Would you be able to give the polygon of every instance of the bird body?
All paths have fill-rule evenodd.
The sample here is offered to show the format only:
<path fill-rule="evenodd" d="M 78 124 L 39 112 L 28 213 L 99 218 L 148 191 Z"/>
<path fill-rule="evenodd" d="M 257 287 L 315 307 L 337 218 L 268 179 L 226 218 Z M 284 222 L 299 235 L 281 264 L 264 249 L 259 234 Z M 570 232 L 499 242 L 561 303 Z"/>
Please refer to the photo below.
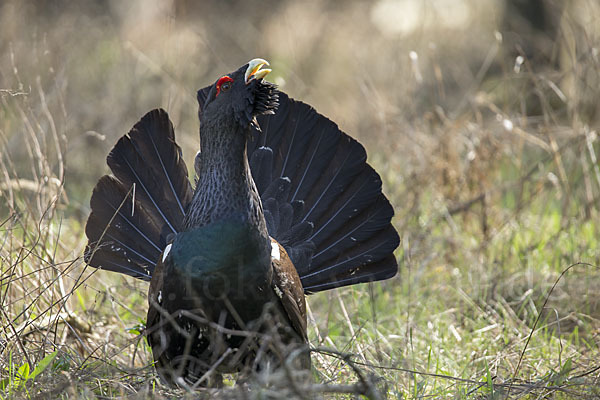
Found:
<path fill-rule="evenodd" d="M 270 242 L 264 243 L 264 238 L 244 216 L 213 223 L 178 234 L 174 239 L 169 252 L 164 254 L 162 263 L 165 275 L 174 278 L 162 284 L 167 293 L 182 292 L 176 300 L 195 308 L 211 301 L 221 301 L 226 298 L 230 301 L 238 313 L 252 314 L 256 318 L 262 310 L 262 305 L 256 309 L 251 302 L 256 297 L 268 297 L 259 295 L 266 292 L 272 279 L 271 256 Z M 169 286 L 172 282 L 176 282 L 173 286 Z"/>
<path fill-rule="evenodd" d="M 248 332 L 263 333 L 270 328 L 261 326 L 263 313 L 268 312 L 280 339 L 291 348 L 298 348 L 305 345 L 306 320 L 299 321 L 300 331 L 294 328 L 291 320 L 301 318 L 300 312 L 290 315 L 284 306 L 277 309 L 265 309 L 265 305 L 279 303 L 277 292 L 282 293 L 276 282 L 281 281 L 285 273 L 271 262 L 272 247 L 244 214 L 177 234 L 165 251 L 155 270 L 149 291 L 148 336 L 159 371 L 167 382 L 177 382 L 176 377 L 182 375 L 189 384 L 196 382 L 215 364 L 217 372 L 235 372 L 253 364 L 257 349 L 254 341 L 246 342 Z M 298 284 L 296 291 L 298 306 L 304 309 L 305 305 L 299 277 L 292 267 Z M 305 367 L 311 365 L 307 353 L 299 363 Z M 230 350 L 236 349 L 229 357 L 223 358 Z"/>
<path fill-rule="evenodd" d="M 307 345 L 305 293 L 357 283 L 390 278 L 398 269 L 393 253 L 400 239 L 390 222 L 394 211 L 381 191 L 381 178 L 366 162 L 365 148 L 307 105 L 291 99 L 263 79 L 269 70 L 261 69 L 267 62 L 259 58 L 198 91 L 201 151 L 195 156 L 196 186 L 193 191 L 167 113 L 161 110 L 150 111 L 115 146 L 106 160 L 114 175 L 103 176 L 94 189 L 86 232 L 90 241 L 84 257 L 89 265 L 150 280 L 147 335 L 160 376 L 170 384 L 211 384 L 210 374 L 224 373 L 278 366 L 291 354 L 297 355 L 295 366 L 306 369 L 311 366 Z"/>

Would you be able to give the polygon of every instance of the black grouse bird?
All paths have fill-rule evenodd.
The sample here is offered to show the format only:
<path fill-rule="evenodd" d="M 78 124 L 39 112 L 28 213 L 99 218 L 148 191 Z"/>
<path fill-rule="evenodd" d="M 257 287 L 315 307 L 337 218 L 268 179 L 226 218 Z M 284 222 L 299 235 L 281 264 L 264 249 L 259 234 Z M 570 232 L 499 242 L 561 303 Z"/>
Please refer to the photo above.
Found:
<path fill-rule="evenodd" d="M 208 371 L 216 376 L 246 368 L 262 368 L 258 351 L 264 348 L 271 366 L 283 358 L 261 334 L 273 328 L 287 348 L 286 353 L 301 354 L 296 365 L 309 369 L 305 294 L 347 285 L 390 278 L 398 272 L 394 252 L 400 240 L 390 222 L 394 211 L 381 190 L 381 178 L 367 163 L 364 147 L 338 129 L 337 125 L 306 104 L 294 100 L 263 79 L 270 70 L 261 68 L 269 63 L 256 58 L 233 73 L 220 77 L 214 84 L 198 91 L 201 151 L 195 157 L 196 185 L 193 189 L 167 112 L 155 109 L 144 116 L 114 147 L 106 160 L 113 174 L 101 177 L 91 197 L 91 212 L 85 230 L 89 240 L 84 259 L 91 266 L 150 280 L 147 335 L 159 375 L 169 383 L 207 384 Z"/>

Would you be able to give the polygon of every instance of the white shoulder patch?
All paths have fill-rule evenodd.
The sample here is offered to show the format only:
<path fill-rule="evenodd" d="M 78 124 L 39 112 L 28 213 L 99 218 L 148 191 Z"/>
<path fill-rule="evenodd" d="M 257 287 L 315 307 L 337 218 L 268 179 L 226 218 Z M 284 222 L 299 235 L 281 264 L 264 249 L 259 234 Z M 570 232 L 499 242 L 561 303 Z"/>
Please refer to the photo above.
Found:
<path fill-rule="evenodd" d="M 276 294 L 279 298 L 282 298 L 283 297 L 283 293 L 279 287 L 278 286 L 274 286 L 274 290 Z"/>
<path fill-rule="evenodd" d="M 280 252 L 278 243 L 274 242 L 271 242 L 272 251 L 271 252 L 271 257 L 277 260 L 280 260 Z"/>
<path fill-rule="evenodd" d="M 164 263 L 167 257 L 170 252 L 172 245 L 173 244 L 168 244 L 165 248 L 165 249 L 163 253 L 162 262 Z"/>

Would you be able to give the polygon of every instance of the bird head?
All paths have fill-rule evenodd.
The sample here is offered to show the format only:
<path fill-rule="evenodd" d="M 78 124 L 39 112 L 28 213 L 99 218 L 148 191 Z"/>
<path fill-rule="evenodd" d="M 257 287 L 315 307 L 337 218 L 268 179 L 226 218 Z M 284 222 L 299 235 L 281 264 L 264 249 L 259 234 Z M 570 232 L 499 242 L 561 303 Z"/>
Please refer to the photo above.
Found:
<path fill-rule="evenodd" d="M 220 119 L 228 119 L 233 117 L 236 122 L 245 128 L 251 125 L 258 127 L 255 117 L 262 114 L 273 114 L 278 105 L 278 98 L 275 84 L 262 80 L 271 70 L 262 67 L 270 65 L 266 60 L 258 58 L 252 60 L 234 72 L 222 76 L 212 85 L 198 91 L 198 98 L 201 118 Z"/>

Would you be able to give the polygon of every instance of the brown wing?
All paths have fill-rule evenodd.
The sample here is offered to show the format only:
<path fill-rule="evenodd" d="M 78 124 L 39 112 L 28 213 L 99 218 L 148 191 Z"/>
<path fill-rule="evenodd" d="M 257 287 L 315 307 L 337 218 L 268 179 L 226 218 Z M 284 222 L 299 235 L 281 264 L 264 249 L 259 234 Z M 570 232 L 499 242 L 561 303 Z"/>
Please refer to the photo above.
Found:
<path fill-rule="evenodd" d="M 304 290 L 299 276 L 294 265 L 283 247 L 278 242 L 271 238 L 271 242 L 273 247 L 272 256 L 273 274 L 273 289 L 275 293 L 280 299 L 284 310 L 290 321 L 292 326 L 296 332 L 305 343 L 308 340 L 307 333 L 306 304 Z"/>
<path fill-rule="evenodd" d="M 163 285 L 164 267 L 161 254 L 153 272 L 152 279 L 149 286 L 148 297 L 148 301 L 149 305 L 147 314 L 146 329 L 145 335 L 151 348 L 157 371 L 168 383 L 173 385 L 174 382 L 169 374 L 162 373 L 169 363 L 167 350 L 168 344 L 164 342 L 164 333 L 162 333 L 163 339 L 161 341 L 161 330 L 165 327 L 161 323 L 160 313 L 159 309 L 162 303 L 162 293 Z"/>

